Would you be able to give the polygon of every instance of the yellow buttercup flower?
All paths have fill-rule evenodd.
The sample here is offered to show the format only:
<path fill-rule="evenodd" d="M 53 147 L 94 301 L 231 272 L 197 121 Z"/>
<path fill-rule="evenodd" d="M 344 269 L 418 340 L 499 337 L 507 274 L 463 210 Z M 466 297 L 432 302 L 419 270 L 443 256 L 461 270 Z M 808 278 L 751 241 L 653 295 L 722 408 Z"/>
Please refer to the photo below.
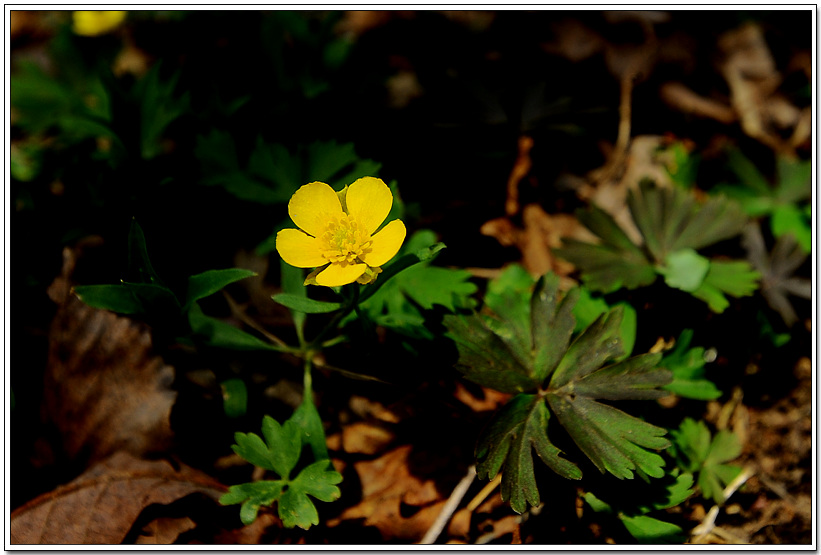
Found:
<path fill-rule="evenodd" d="M 104 34 L 116 28 L 125 20 L 127 11 L 75 11 L 73 14 L 73 29 L 76 34 L 84 36 L 95 36 Z"/>
<path fill-rule="evenodd" d="M 338 192 L 323 182 L 313 182 L 301 187 L 290 199 L 288 209 L 290 217 L 300 229 L 284 229 L 277 234 L 276 247 L 283 260 L 292 266 L 317 269 L 308 276 L 304 283 L 334 287 L 356 282 L 366 284 L 375 280 L 383 265 L 396 255 L 406 237 L 406 228 L 401 220 L 393 220 L 376 232 L 389 214 L 393 201 L 393 196 L 388 187 L 380 178 L 363 177 Z"/>

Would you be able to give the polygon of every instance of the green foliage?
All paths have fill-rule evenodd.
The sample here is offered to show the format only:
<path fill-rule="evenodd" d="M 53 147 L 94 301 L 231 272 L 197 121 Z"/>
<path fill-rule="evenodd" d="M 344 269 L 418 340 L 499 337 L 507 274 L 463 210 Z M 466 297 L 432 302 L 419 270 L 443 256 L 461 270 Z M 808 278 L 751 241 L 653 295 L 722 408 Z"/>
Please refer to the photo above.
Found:
<path fill-rule="evenodd" d="M 753 217 L 766 216 L 770 218 L 770 227 L 774 236 L 779 238 L 788 234 L 792 234 L 805 253 L 810 253 L 812 248 L 811 206 L 810 201 L 812 192 L 811 179 L 813 162 L 792 160 L 785 157 L 779 157 L 776 161 L 776 184 L 772 187 L 767 179 L 753 163 L 738 150 L 731 150 L 728 156 L 728 166 L 742 182 L 738 184 L 724 184 L 717 186 L 715 190 L 737 200 L 746 212 Z"/>
<path fill-rule="evenodd" d="M 630 485 L 629 492 L 622 487 L 615 488 L 605 497 L 606 502 L 592 492 L 586 492 L 583 496 L 584 500 L 595 512 L 613 515 L 638 542 L 648 544 L 664 544 L 679 543 L 685 539 L 684 531 L 678 526 L 651 516 L 648 514 L 679 505 L 694 493 L 692 474 L 684 473 L 675 477 L 667 475 L 662 479 Z"/>
<path fill-rule="evenodd" d="M 677 340 L 674 349 L 665 355 L 658 366 L 671 370 L 674 380 L 663 388 L 682 397 L 701 400 L 713 400 L 721 396 L 722 392 L 709 380 L 705 376 L 705 349 L 701 347 L 689 348 L 692 340 L 693 330 L 688 329 L 683 331 Z"/>
<path fill-rule="evenodd" d="M 630 289 L 649 285 L 655 281 L 658 274 L 663 275 L 668 286 L 683 290 L 706 302 L 714 312 L 721 312 L 730 304 L 725 295 L 737 297 L 749 295 L 757 288 L 758 273 L 753 271 L 746 262 L 731 262 L 708 259 L 698 254 L 697 250 L 737 235 L 746 223 L 746 216 L 737 205 L 723 198 L 711 198 L 699 205 L 691 192 L 678 188 L 659 188 L 645 181 L 638 190 L 628 192 L 628 205 L 632 217 L 643 238 L 643 247 L 637 246 L 607 213 L 595 206 L 577 213 L 579 220 L 602 240 L 598 245 L 565 238 L 563 247 L 555 250 L 557 254 L 571 262 L 581 270 L 584 283 L 593 290 L 609 293 L 624 287 Z"/>
<path fill-rule="evenodd" d="M 256 275 L 253 271 L 238 269 L 211 270 L 189 277 L 185 293 L 178 295 L 164 285 L 150 262 L 143 232 L 136 220 L 132 220 L 128 241 L 129 252 L 127 274 L 138 281 L 113 284 L 78 286 L 73 289 L 74 294 L 83 302 L 93 307 L 130 315 L 141 316 L 173 333 L 191 332 L 194 338 L 212 346 L 242 350 L 277 350 L 274 346 L 220 320 L 204 315 L 197 301 L 213 294 L 232 283 Z"/>
<path fill-rule="evenodd" d="M 710 268 L 710 260 L 700 255 L 692 248 L 686 248 L 668 254 L 663 267 L 659 271 L 663 276 L 668 286 L 692 293 L 702 285 Z"/>
<path fill-rule="evenodd" d="M 223 397 L 223 403 L 225 414 L 230 418 L 237 418 L 245 415 L 247 411 L 248 392 L 244 381 L 236 378 L 232 378 L 224 381 L 220 384 Z"/>
<path fill-rule="evenodd" d="M 178 96 L 175 92 L 180 75 L 178 71 L 168 79 L 163 81 L 160 76 L 161 63 L 156 63 L 135 85 L 134 94 L 139 106 L 140 118 L 140 153 L 144 159 L 149 160 L 164 152 L 162 139 L 168 126 L 182 116 L 190 111 L 190 95 L 187 91 Z"/>
<path fill-rule="evenodd" d="M 671 381 L 670 371 L 655 369 L 662 355 L 649 354 L 618 360 L 624 353 L 620 333 L 624 310 L 622 306 L 611 308 L 572 339 L 576 324 L 573 311 L 579 297 L 578 288 L 560 296 L 558 276 L 550 273 L 539 280 L 529 297 L 524 294 L 527 280 L 520 269 L 513 267 L 489 285 L 485 300 L 487 312 L 446 317 L 446 324 L 459 352 L 457 368 L 467 379 L 500 391 L 517 394 L 493 419 L 477 447 L 477 471 L 480 477 L 491 477 L 501 469 L 503 476 L 503 494 L 517 512 L 524 511 L 527 503 L 538 503 L 538 493 L 532 466 L 531 448 L 535 448 L 545 463 L 565 478 L 579 478 L 581 473 L 575 465 L 560 457 L 560 451 L 547 438 L 547 423 L 552 413 L 577 445 L 599 470 L 623 478 L 631 478 L 637 470 L 651 476 L 662 476 L 663 458 L 645 449 L 665 449 L 670 444 L 662 437 L 666 431 L 596 400 L 655 399 L 665 394 L 657 389 Z"/>
<path fill-rule="evenodd" d="M 435 254 L 432 249 L 438 250 L 435 233 L 429 230 L 421 230 L 413 234 L 403 246 L 394 262 L 390 263 L 372 286 L 365 286 L 363 300 L 359 306 L 359 313 L 378 325 L 395 330 L 406 335 L 431 339 L 432 335 L 425 325 L 425 312 L 433 310 L 437 305 L 451 314 L 471 307 L 475 304 L 471 297 L 477 290 L 476 285 L 469 281 L 470 275 L 467 271 L 431 266 Z M 373 286 L 378 286 L 378 290 L 371 292 Z M 406 266 L 408 262 L 419 262 Z"/>
<path fill-rule="evenodd" d="M 362 176 L 377 174 L 381 165 L 371 160 L 361 159 L 355 153 L 353 144 L 347 143 L 339 144 L 334 141 L 314 143 L 300 146 L 293 152 L 282 144 L 266 143 L 260 136 L 246 163 L 242 163 L 236 149 L 234 138 L 227 132 L 214 129 L 209 134 L 197 137 L 195 154 L 202 166 L 202 183 L 206 185 L 219 186 L 239 199 L 260 204 L 285 204 L 299 187 L 312 181 L 323 181 L 338 190 Z"/>
<path fill-rule="evenodd" d="M 741 467 L 725 464 L 739 457 L 742 448 L 738 436 L 727 430 L 721 430 L 712 438 L 709 430 L 704 422 L 686 418 L 678 430 L 671 430 L 673 445 L 672 451 L 679 467 L 693 474 L 698 473 L 698 484 L 704 497 L 721 504 L 724 500 L 723 490 L 741 471 Z"/>
<path fill-rule="evenodd" d="M 318 512 L 309 495 L 321 501 L 330 502 L 339 498 L 341 490 L 335 485 L 342 481 L 342 475 L 335 471 L 326 456 L 303 468 L 292 478 L 292 474 L 296 468 L 304 445 L 310 445 L 316 458 L 316 434 L 311 418 L 319 418 L 303 414 L 312 410 L 313 405 L 308 402 L 308 406 L 298 418 L 296 414 L 282 425 L 268 415 L 264 417 L 262 427 L 263 439 L 252 433 L 236 433 L 235 438 L 236 444 L 232 446 L 235 453 L 254 465 L 276 473 L 280 479 L 253 482 L 231 486 L 228 492 L 219 500 L 223 505 L 241 504 L 240 515 L 242 522 L 247 525 L 255 521 L 260 507 L 277 503 L 279 517 L 287 528 L 299 527 L 305 529 L 319 523 Z M 324 447 L 324 432 L 321 436 Z"/>
<path fill-rule="evenodd" d="M 686 146 L 681 142 L 675 142 L 660 152 L 660 157 L 666 161 L 665 165 L 668 173 L 673 182 L 678 186 L 686 188 L 692 188 L 696 182 L 696 178 L 701 160 L 699 156 L 692 154 Z"/>
<path fill-rule="evenodd" d="M 65 144 L 72 144 L 90 138 L 115 136 L 110 126 L 111 122 L 110 96 L 99 77 L 91 76 L 85 79 L 71 81 L 49 75 L 36 63 L 29 61 L 23 61 L 18 64 L 10 80 L 11 102 L 15 112 L 15 124 L 35 135 L 45 134 L 56 131 Z"/>
<path fill-rule="evenodd" d="M 270 58 L 273 76 L 280 90 L 293 94 L 298 98 L 313 99 L 330 90 L 332 85 L 332 77 L 341 70 L 350 54 L 354 43 L 334 30 L 342 12 L 315 12 L 306 16 L 306 12 L 278 11 L 266 12 L 262 29 L 264 53 Z"/>
<path fill-rule="evenodd" d="M 278 303 L 294 311 L 309 314 L 318 314 L 334 312 L 343 307 L 342 303 L 321 301 L 294 294 L 284 293 L 272 295 L 272 299 Z"/>

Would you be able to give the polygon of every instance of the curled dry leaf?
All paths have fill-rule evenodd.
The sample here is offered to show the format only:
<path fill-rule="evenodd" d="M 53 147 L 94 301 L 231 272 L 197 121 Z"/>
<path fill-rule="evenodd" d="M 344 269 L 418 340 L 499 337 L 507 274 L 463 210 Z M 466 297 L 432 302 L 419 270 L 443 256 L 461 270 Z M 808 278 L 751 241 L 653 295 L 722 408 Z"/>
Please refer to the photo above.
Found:
<path fill-rule="evenodd" d="M 65 248 L 63 273 L 50 287 L 49 294 L 59 307 L 50 327 L 48 365 L 45 373 L 43 411 L 45 418 L 57 428 L 62 438 L 64 451 L 69 458 L 91 462 L 99 460 L 121 449 L 136 455 L 163 450 L 169 446 L 172 435 L 169 418 L 177 393 L 170 389 L 175 370 L 153 354 L 151 336 L 147 326 L 107 311 L 90 308 L 70 293 L 70 277 L 76 261 L 74 251 Z"/>
<path fill-rule="evenodd" d="M 523 229 L 517 226 L 507 217 L 492 219 L 481 226 L 480 232 L 484 235 L 496 238 L 503 246 L 516 246 L 522 253 L 522 263 L 531 275 L 538 277 L 552 271 L 560 275 L 566 275 L 572 271 L 572 265 L 553 256 L 551 249 L 560 246 L 562 237 L 571 237 L 583 240 L 591 237 L 578 222 L 574 216 L 561 214 L 549 215 L 536 203 L 525 206 L 522 213 Z"/>
<path fill-rule="evenodd" d="M 809 138 L 802 112 L 775 92 L 783 79 L 776 69 L 774 59 L 766 43 L 761 27 L 754 24 L 746 24 L 719 37 L 719 47 L 723 54 L 721 72 L 729 87 L 731 104 L 738 116 L 743 131 L 749 136 L 779 152 L 788 154 Z M 778 128 L 791 128 L 795 131 L 789 140 L 784 140 L 779 133 Z"/>
<path fill-rule="evenodd" d="M 194 493 L 201 493 L 216 500 L 226 490 L 223 486 L 205 474 L 184 465 L 177 471 L 167 461 L 150 461 L 138 459 L 124 452 L 119 452 L 88 470 L 75 480 L 35 499 L 14 511 L 11 516 L 10 537 L 12 544 L 120 544 L 144 508 L 154 504 L 168 504 Z"/>

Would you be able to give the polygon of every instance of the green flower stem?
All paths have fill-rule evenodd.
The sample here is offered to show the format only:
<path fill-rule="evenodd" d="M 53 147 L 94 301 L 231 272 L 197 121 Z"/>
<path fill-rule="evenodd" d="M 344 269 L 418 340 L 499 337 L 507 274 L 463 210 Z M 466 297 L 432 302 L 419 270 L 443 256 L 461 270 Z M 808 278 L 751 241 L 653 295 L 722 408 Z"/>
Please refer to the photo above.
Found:
<path fill-rule="evenodd" d="M 312 367 L 312 360 L 310 356 L 306 356 L 304 359 L 304 373 L 303 377 L 304 389 L 304 394 L 305 398 L 313 402 L 312 381 L 311 371 Z"/>
<path fill-rule="evenodd" d="M 310 344 L 303 348 L 303 351 L 309 359 L 308 355 L 314 351 L 321 350 L 324 338 L 333 330 L 335 329 L 339 322 L 357 308 L 359 300 L 359 295 L 360 289 L 358 285 L 354 284 L 352 288 L 352 295 L 350 300 L 343 309 L 339 310 L 328 324 L 314 339 Z"/>

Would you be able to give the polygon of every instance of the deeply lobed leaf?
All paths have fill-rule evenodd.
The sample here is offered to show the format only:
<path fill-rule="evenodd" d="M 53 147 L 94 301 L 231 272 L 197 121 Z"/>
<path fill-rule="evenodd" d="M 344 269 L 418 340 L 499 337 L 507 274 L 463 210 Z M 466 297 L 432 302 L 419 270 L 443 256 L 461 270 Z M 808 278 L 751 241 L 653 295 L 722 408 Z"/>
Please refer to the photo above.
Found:
<path fill-rule="evenodd" d="M 521 394 L 510 400 L 495 417 L 483 434 L 477 447 L 477 473 L 480 478 L 490 479 L 502 471 L 502 499 L 510 502 L 512 508 L 519 513 L 525 512 L 528 504 L 538 506 L 540 499 L 534 472 L 532 452 L 534 448 L 542 461 L 558 474 L 569 479 L 581 479 L 581 472 L 575 464 L 561 457 L 561 451 L 551 443 L 547 435 L 547 425 L 550 415 L 543 398 L 537 395 Z"/>

